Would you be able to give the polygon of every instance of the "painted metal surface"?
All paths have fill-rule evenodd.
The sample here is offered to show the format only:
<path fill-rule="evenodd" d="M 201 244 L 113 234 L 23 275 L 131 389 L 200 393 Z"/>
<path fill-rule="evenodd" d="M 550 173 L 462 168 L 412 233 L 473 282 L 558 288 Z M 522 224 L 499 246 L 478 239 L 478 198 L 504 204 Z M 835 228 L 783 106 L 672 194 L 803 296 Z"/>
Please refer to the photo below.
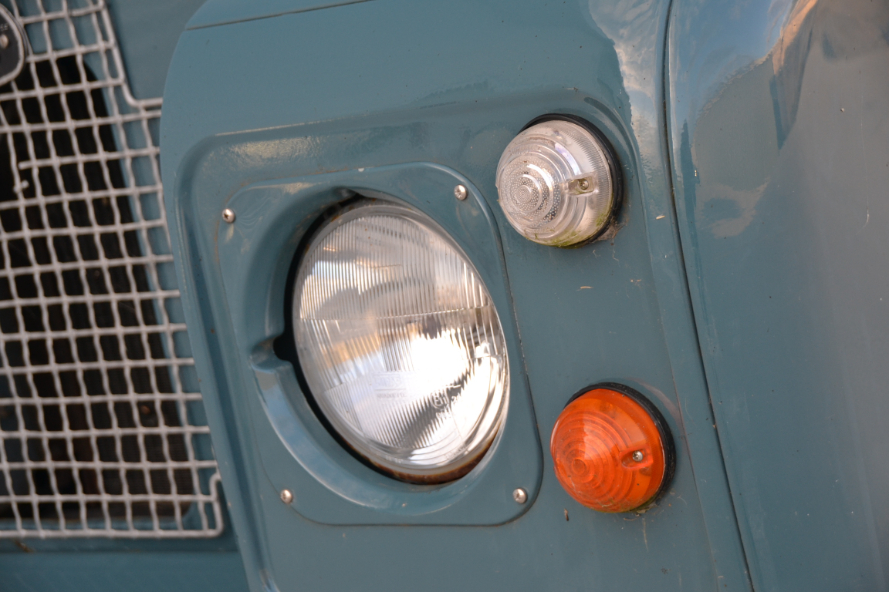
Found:
<path fill-rule="evenodd" d="M 677 211 L 700 341 L 733 496 L 756 590 L 886 590 L 889 559 L 889 510 L 884 502 L 889 483 L 886 386 L 889 382 L 889 258 L 889 202 L 886 189 L 889 184 L 889 4 L 864 0 L 732 1 L 674 0 L 669 36 L 669 110 Z"/>
<path fill-rule="evenodd" d="M 18 554 L 13 562 L 4 561 L 0 567 L 3 590 L 13 592 L 57 592 L 110 591 L 143 592 L 211 590 L 246 590 L 243 574 L 238 577 L 238 570 L 242 570 L 237 554 L 225 553 L 177 552 L 166 551 L 129 553 L 85 551 L 79 552 Z"/>
<path fill-rule="evenodd" d="M 284 15 L 323 9 L 370 1 L 370 0 L 269 0 L 262 2 L 245 2 L 241 0 L 215 0 L 203 9 L 198 11 L 188 23 L 190 29 L 269 18 Z"/>
<path fill-rule="evenodd" d="M 194 350 L 200 369 L 215 445 L 251 588 L 369 589 L 573 589 L 744 590 L 749 585 L 702 372 L 671 204 L 661 77 L 668 5 L 660 0 L 576 2 L 515 7 L 513 2 L 422 3 L 381 0 L 274 15 L 258 15 L 252 3 L 221 0 L 208 2 L 178 45 L 166 86 L 162 162 L 171 199 L 168 206 Z M 576 505 L 556 483 L 549 455 L 544 453 L 541 489 L 525 513 L 498 526 L 443 526 L 466 523 L 470 509 L 432 525 L 394 526 L 325 525 L 308 519 L 279 500 L 280 482 L 259 451 L 270 432 L 250 416 L 262 388 L 238 344 L 245 333 L 240 314 L 247 309 L 273 310 L 288 262 L 281 252 L 268 253 L 274 281 L 231 290 L 225 278 L 243 276 L 220 237 L 221 211 L 238 199 L 235 229 L 252 206 L 270 213 L 268 200 L 292 201 L 284 211 L 303 211 L 292 219 L 289 235 L 295 242 L 317 202 L 303 201 L 298 179 L 349 170 L 350 186 L 364 169 L 424 161 L 455 171 L 485 202 L 500 242 L 511 301 L 497 303 L 501 318 L 515 317 L 522 364 L 541 442 L 546 444 L 557 416 L 573 392 L 602 380 L 626 383 L 652 398 L 679 439 L 676 479 L 656 509 L 642 516 L 597 514 Z M 502 149 L 530 119 L 551 111 L 578 115 L 598 126 L 614 146 L 629 188 L 616 237 L 579 249 L 555 250 L 525 241 L 508 226 L 497 205 L 494 174 Z M 417 193 L 416 200 L 435 199 L 431 212 L 463 207 L 449 192 Z M 520 483 L 479 480 L 482 493 L 508 496 Z M 497 252 L 465 246 L 476 266 L 496 268 Z M 262 330 L 271 335 L 283 328 L 280 318 Z M 298 450 L 281 459 L 283 466 L 301 457 Z M 256 191 L 286 178 L 275 192 Z M 515 455 L 507 463 L 526 464 L 526 457 Z"/>
<path fill-rule="evenodd" d="M 178 39 L 190 19 L 205 0 L 146 1 L 136 0 L 107 0 L 112 19 L 118 34 L 118 40 L 123 56 L 131 91 L 136 98 L 143 99 L 159 97 L 163 95 L 164 83 L 169 65 Z"/>
<path fill-rule="evenodd" d="M 533 500 L 540 487 L 542 455 L 526 380 L 522 368 L 519 343 L 496 227 L 486 204 L 466 179 L 440 166 L 425 162 L 309 176 L 275 182 L 254 184 L 235 194 L 226 205 L 236 213 L 235 224 L 221 224 L 216 242 L 225 295 L 237 345 L 234 356 L 252 377 L 259 396 L 245 397 L 255 435 L 255 445 L 268 481 L 278 492 L 286 488 L 297 493 L 292 507 L 303 517 L 318 523 L 347 525 L 374 524 L 495 525 L 513 520 L 528 508 L 513 501 L 512 489 L 522 486 Z M 511 371 L 508 411 L 501 434 L 481 463 L 467 475 L 447 485 L 433 487 L 404 484 L 366 467 L 350 455 L 317 420 L 298 381 L 293 364 L 271 344 L 289 327 L 284 318 L 292 307 L 286 298 L 288 274 L 302 238 L 324 210 L 343 201 L 343 186 L 368 197 L 400 202 L 433 218 L 470 257 L 477 255 L 475 266 L 498 309 L 506 339 Z M 473 198 L 461 202 L 452 197 L 456 185 L 465 184 Z M 256 286 L 268 286 L 262 307 L 256 300 Z"/>

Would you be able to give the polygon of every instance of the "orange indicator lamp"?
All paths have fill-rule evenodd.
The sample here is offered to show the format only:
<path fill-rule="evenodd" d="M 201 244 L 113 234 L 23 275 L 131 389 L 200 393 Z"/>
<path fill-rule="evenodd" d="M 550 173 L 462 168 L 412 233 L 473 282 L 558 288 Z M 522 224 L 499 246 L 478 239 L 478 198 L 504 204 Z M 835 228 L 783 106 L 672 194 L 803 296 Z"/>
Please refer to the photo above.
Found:
<path fill-rule="evenodd" d="M 642 508 L 654 500 L 669 484 L 675 465 L 675 453 L 669 429 L 661 413 L 639 393 L 623 385 L 608 384 L 591 387 L 572 400 L 559 416 L 552 433 L 551 448 L 557 479 L 570 496 L 583 505 L 598 511 L 611 513 L 626 512 Z"/>

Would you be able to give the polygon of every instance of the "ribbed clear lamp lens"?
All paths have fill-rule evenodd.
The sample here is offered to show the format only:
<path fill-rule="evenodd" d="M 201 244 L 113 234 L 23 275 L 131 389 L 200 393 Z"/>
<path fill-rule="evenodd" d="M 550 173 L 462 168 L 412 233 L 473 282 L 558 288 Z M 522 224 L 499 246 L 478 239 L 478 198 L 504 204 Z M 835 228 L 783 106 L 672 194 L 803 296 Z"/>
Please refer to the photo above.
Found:
<path fill-rule="evenodd" d="M 540 244 L 566 247 L 586 242 L 601 233 L 610 222 L 616 203 L 615 186 L 605 149 L 597 137 L 583 126 L 565 120 L 550 120 L 532 126 L 517 135 L 508 145 L 499 161 L 496 178 L 500 204 L 510 224 L 523 236 Z"/>
<path fill-rule="evenodd" d="M 299 362 L 316 403 L 334 429 L 355 451 L 383 471 L 410 482 L 442 482 L 458 478 L 475 466 L 492 444 L 506 415 L 508 396 L 508 362 L 504 336 L 495 307 L 476 269 L 451 239 L 428 217 L 400 205 L 375 202 L 347 211 L 323 227 L 311 242 L 295 279 L 293 319 Z"/>

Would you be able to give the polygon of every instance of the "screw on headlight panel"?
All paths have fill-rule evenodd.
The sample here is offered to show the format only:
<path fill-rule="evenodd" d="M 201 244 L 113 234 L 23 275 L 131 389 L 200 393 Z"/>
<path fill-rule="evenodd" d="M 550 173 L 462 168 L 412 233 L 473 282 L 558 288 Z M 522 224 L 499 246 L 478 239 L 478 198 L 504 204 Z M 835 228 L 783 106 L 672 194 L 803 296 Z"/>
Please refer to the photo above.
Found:
<path fill-rule="evenodd" d="M 632 455 L 632 459 L 636 462 L 641 462 L 644 457 L 644 453 L 640 450 L 636 450 Z"/>
<path fill-rule="evenodd" d="M 283 489 L 280 493 L 280 498 L 283 503 L 288 504 L 292 503 L 294 497 L 291 491 L 287 489 Z"/>
<path fill-rule="evenodd" d="M 461 201 L 465 200 L 468 196 L 468 190 L 464 185 L 460 184 L 454 188 L 454 194 L 456 198 Z"/>
<path fill-rule="evenodd" d="M 230 224 L 234 222 L 236 218 L 235 212 L 229 208 L 225 208 L 222 213 L 222 217 L 225 222 Z"/>
<path fill-rule="evenodd" d="M 518 488 L 513 491 L 513 497 L 514 501 L 520 504 L 524 504 L 528 498 L 527 492 L 522 488 Z"/>

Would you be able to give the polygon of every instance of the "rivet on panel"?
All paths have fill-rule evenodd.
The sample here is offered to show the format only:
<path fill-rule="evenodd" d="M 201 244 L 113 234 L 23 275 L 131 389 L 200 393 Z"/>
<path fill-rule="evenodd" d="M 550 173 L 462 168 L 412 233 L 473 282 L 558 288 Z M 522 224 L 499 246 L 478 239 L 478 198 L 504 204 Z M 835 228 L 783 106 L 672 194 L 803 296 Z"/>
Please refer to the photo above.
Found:
<path fill-rule="evenodd" d="M 528 497 L 527 493 L 523 488 L 518 488 L 513 491 L 513 498 L 518 504 L 523 504 L 527 501 Z"/>
<path fill-rule="evenodd" d="M 230 224 L 235 221 L 236 215 L 234 211 L 229 208 L 225 208 L 222 213 L 222 217 L 225 222 Z"/>
<path fill-rule="evenodd" d="M 283 503 L 288 504 L 292 503 L 293 499 L 293 495 L 291 491 L 287 489 L 283 489 L 280 493 L 280 498 Z"/>

